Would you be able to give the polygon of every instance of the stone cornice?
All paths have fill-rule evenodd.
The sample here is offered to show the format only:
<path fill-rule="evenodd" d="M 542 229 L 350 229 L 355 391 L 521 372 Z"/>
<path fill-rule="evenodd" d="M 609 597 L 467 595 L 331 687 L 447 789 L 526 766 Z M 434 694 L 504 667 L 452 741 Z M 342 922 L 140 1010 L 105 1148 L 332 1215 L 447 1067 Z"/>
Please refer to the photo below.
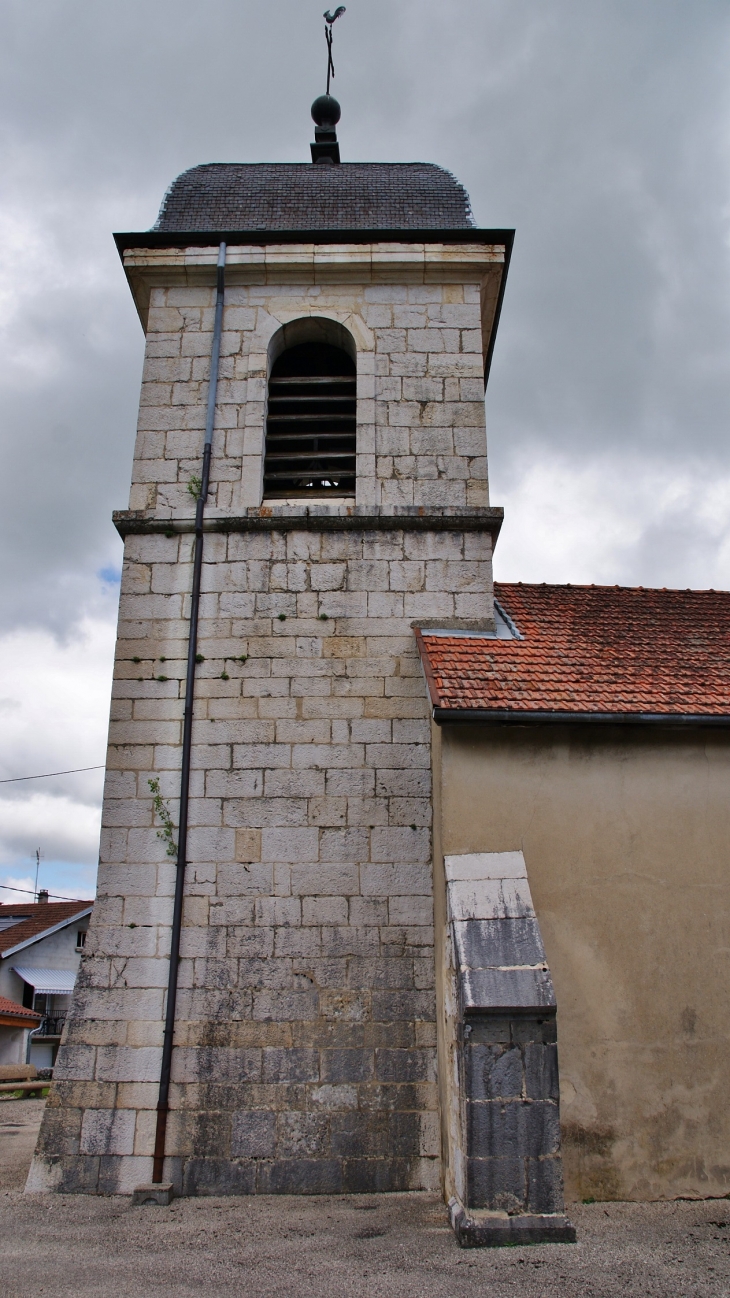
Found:
<path fill-rule="evenodd" d="M 410 284 L 473 283 L 481 285 L 486 381 L 490 366 L 512 249 L 514 230 L 463 229 L 422 231 L 344 231 L 232 232 L 217 234 L 118 234 L 114 236 L 140 319 L 146 332 L 151 292 L 155 288 L 178 286 L 212 287 L 215 283 L 219 240 L 227 240 L 226 285 L 309 285 L 406 283 Z"/>
<path fill-rule="evenodd" d="M 490 532 L 495 542 L 502 524 L 504 512 L 502 508 L 418 510 L 391 513 L 354 507 L 347 512 L 340 513 L 322 507 L 299 510 L 267 508 L 249 511 L 243 516 L 208 516 L 204 524 L 204 532 L 220 533 L 315 531 L 343 531 Z M 127 510 L 113 512 L 113 522 L 121 537 L 144 534 L 176 535 L 193 533 L 195 529 L 194 517 L 161 519 L 140 511 Z"/>

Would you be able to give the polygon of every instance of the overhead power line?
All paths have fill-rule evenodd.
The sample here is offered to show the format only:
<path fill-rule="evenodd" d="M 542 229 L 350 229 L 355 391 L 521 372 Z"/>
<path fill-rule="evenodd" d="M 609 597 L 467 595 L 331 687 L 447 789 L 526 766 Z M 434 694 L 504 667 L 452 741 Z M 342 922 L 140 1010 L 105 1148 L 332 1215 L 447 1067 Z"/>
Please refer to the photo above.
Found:
<path fill-rule="evenodd" d="M 34 896 L 38 895 L 31 890 L 14 887 L 10 885 L 0 885 L 2 889 Z M 71 901 L 76 902 L 92 901 L 94 899 L 89 899 L 73 898 L 55 894 L 48 893 L 49 898 L 52 897 L 57 900 Z"/>
<path fill-rule="evenodd" d="M 29 780 L 50 778 L 63 775 L 104 769 L 104 765 L 98 765 L 85 768 L 77 768 L 56 772 L 5 779 L 0 780 L 0 784 L 4 784 Z"/>

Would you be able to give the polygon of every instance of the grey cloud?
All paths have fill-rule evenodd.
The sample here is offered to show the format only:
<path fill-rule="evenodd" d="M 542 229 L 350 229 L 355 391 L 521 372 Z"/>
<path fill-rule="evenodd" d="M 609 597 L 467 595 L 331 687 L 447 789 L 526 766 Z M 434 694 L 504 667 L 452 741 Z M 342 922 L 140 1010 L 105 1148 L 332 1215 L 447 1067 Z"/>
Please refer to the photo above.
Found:
<path fill-rule="evenodd" d="M 728 262 L 728 64 L 730 17 L 726 4 L 709 0 L 670 6 L 663 0 L 623 0 L 587 5 L 584 0 L 425 0 L 353 0 L 336 32 L 336 91 L 344 106 L 339 138 L 348 159 L 429 159 L 447 166 L 468 186 L 480 224 L 517 227 L 515 251 L 488 397 L 491 467 L 497 501 L 515 492 L 527 454 L 545 462 L 560 454 L 579 467 L 605 455 L 626 456 L 647 479 L 670 462 L 681 479 L 698 459 L 717 476 L 730 473 L 726 431 L 730 377 Z M 165 187 L 184 167 L 213 160 L 307 160 L 309 103 L 322 88 L 325 62 L 320 3 L 214 0 L 204 7 L 187 0 L 129 0 L 124 6 L 53 0 L 36 5 L 10 0 L 0 17 L 0 174 L 4 175 L 0 235 L 8 249 L 1 281 L 12 289 L 0 302 L 2 426 L 0 628 L 41 623 L 62 634 L 99 599 L 98 570 L 119 560 L 110 511 L 126 503 L 141 360 L 141 334 L 110 236 L 112 229 L 146 228 L 154 221 Z M 718 537 L 712 529 L 680 539 L 664 517 L 649 518 L 621 578 L 697 580 Z M 17 233 L 26 223 L 34 231 L 30 252 Z"/>

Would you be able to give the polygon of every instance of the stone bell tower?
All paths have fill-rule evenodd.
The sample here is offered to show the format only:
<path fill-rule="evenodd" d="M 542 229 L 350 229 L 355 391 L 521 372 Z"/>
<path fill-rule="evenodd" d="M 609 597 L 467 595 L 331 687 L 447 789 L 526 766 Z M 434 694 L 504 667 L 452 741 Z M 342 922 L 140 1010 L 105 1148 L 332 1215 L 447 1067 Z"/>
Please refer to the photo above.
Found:
<path fill-rule="evenodd" d="M 511 244 L 511 231 L 476 229 L 463 187 L 433 164 L 340 164 L 334 131 L 340 108 L 319 100 L 313 164 L 199 165 L 172 183 L 153 231 L 115 236 L 147 340 L 129 509 L 114 516 L 125 545 L 96 908 L 28 1189 L 126 1193 L 151 1180 L 185 1194 L 334 1192 L 439 1188 L 443 1173 L 437 1066 L 429 701 L 414 634 L 423 627 L 493 633 L 492 546 L 503 515 L 488 502 L 484 392 Z"/>

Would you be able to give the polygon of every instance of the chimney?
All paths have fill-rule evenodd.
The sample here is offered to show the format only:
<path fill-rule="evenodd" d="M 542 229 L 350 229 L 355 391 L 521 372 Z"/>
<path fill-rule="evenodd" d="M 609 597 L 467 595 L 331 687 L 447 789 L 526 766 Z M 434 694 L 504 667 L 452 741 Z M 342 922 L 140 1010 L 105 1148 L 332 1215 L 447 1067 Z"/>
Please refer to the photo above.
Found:
<path fill-rule="evenodd" d="M 38 892 L 37 897 L 37 902 L 40 904 L 47 904 L 49 900 L 49 894 L 48 890 L 44 889 Z"/>

